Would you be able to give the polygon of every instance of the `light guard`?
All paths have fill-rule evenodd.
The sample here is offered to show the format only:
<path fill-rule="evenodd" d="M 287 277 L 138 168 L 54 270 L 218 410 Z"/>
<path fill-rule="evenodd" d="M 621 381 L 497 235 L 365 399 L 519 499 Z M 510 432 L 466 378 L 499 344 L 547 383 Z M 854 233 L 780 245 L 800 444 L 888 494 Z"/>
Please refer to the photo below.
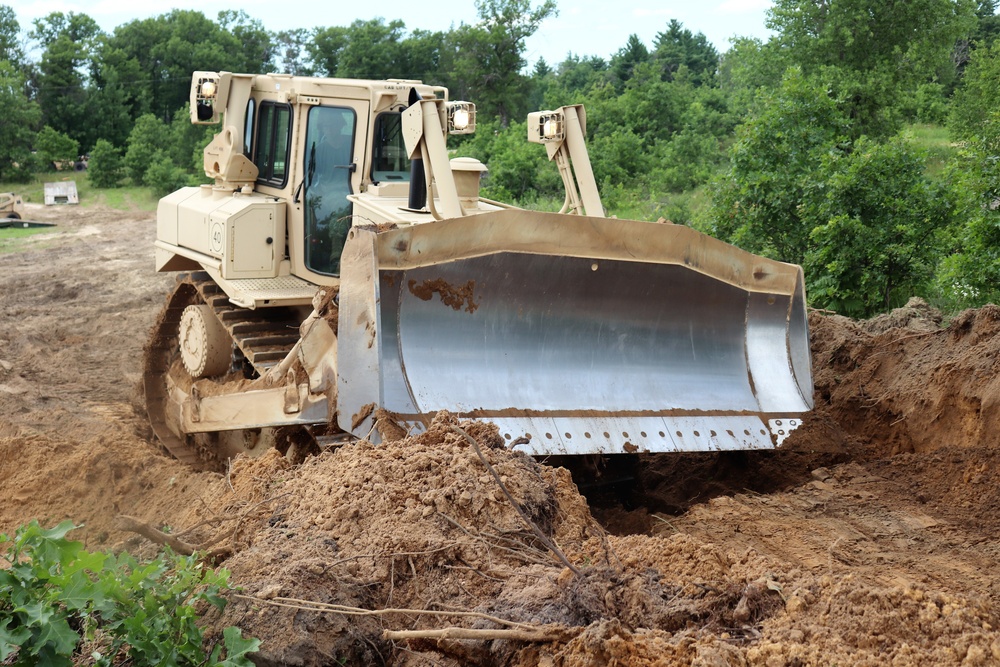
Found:
<path fill-rule="evenodd" d="M 451 134 L 471 134 L 475 132 L 476 122 L 476 109 L 474 103 L 462 101 L 447 102 L 448 132 Z"/>
<path fill-rule="evenodd" d="M 565 117 L 560 109 L 559 111 L 543 111 L 530 113 L 527 120 L 528 130 L 528 141 L 539 144 L 560 142 L 565 139 Z"/>

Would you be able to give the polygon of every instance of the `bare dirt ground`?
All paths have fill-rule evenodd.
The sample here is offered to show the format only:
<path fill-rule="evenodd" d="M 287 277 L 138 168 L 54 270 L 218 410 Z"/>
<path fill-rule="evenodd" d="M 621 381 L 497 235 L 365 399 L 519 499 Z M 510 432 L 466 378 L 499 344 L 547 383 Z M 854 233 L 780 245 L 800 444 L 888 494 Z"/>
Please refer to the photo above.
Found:
<path fill-rule="evenodd" d="M 28 217 L 59 222 L 53 233 L 30 238 L 18 252 L 0 254 L 0 533 L 35 518 L 47 525 L 68 518 L 84 526 L 72 534 L 92 549 L 154 550 L 152 543 L 121 528 L 116 517 L 127 514 L 210 548 L 243 591 L 210 626 L 238 625 L 262 639 L 261 665 L 460 665 L 987 665 L 1000 663 L 1000 586 L 995 571 L 1000 549 L 1000 408 L 1000 308 L 989 306 L 962 314 L 943 327 L 937 313 L 920 303 L 865 323 L 811 313 L 817 410 L 778 452 L 661 456 L 608 460 L 598 483 L 638 469 L 630 481 L 577 488 L 567 470 L 502 449 L 489 425 L 464 423 L 520 509 L 516 511 L 453 419 L 443 414 L 428 433 L 374 447 L 362 441 L 293 465 L 277 454 L 235 461 L 226 473 L 193 472 L 160 452 L 145 424 L 139 387 L 143 344 L 174 277 L 153 273 L 154 215 L 78 207 L 34 208 Z M 544 534 L 552 549 L 530 530 L 521 513 Z"/>

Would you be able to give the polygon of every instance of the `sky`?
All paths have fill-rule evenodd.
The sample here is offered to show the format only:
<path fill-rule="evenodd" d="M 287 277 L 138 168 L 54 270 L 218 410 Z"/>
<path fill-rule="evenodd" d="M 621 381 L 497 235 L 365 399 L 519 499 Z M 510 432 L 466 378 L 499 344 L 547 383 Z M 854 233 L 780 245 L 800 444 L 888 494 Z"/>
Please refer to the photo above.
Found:
<path fill-rule="evenodd" d="M 664 31 L 671 19 L 676 19 L 694 33 L 702 32 L 721 53 L 728 49 L 730 38 L 735 36 L 766 37 L 770 34 L 764 25 L 766 11 L 772 4 L 770 0 L 556 0 L 560 15 L 543 22 L 537 33 L 527 41 L 526 57 L 530 67 L 541 57 L 551 65 L 561 62 L 570 53 L 580 56 L 598 56 L 607 59 L 625 45 L 630 35 L 635 34 L 650 48 L 658 32 Z M 445 30 L 463 23 L 474 24 L 477 20 L 474 0 L 453 0 L 445 5 L 448 11 L 420 9 L 430 4 L 413 0 L 384 0 L 372 3 L 319 0 L 292 0 L 288 3 L 269 0 L 243 0 L 237 5 L 207 0 L 168 0 L 164 2 L 142 2 L 119 0 L 0 0 L 15 11 L 22 30 L 31 30 L 33 20 L 55 12 L 88 14 L 107 32 L 124 23 L 163 14 L 173 9 L 194 9 L 213 19 L 222 9 L 241 8 L 271 31 L 350 24 L 354 20 L 381 17 L 387 20 L 401 19 L 408 29 Z"/>

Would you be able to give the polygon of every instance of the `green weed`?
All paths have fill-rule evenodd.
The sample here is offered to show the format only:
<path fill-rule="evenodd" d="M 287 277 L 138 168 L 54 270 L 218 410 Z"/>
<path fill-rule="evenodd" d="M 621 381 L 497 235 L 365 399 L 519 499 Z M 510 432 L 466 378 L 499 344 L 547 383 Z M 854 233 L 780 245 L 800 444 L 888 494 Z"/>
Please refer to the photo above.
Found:
<path fill-rule="evenodd" d="M 258 650 L 260 641 L 243 638 L 239 628 L 226 628 L 222 642 L 207 656 L 203 646 L 202 630 L 197 624 L 196 603 L 207 603 L 221 609 L 227 601 L 218 594 L 228 587 L 228 572 L 205 569 L 194 556 L 184 557 L 168 552 L 149 563 L 140 563 L 128 554 L 92 553 L 85 551 L 81 543 L 68 540 L 65 535 L 75 527 L 69 520 L 47 530 L 34 521 L 18 529 L 13 538 L 0 534 L 0 546 L 6 546 L 7 569 L 0 570 L 0 664 L 19 666 L 40 665 L 71 667 L 85 644 L 95 665 L 109 667 L 123 659 L 136 666 L 176 666 L 252 667 L 247 654 Z"/>
<path fill-rule="evenodd" d="M 934 178 L 940 176 L 947 164 L 957 156 L 958 148 L 951 138 L 948 131 L 944 126 L 925 124 L 915 124 L 906 128 L 903 133 L 906 138 L 919 148 L 926 153 L 925 172 L 928 176 Z"/>

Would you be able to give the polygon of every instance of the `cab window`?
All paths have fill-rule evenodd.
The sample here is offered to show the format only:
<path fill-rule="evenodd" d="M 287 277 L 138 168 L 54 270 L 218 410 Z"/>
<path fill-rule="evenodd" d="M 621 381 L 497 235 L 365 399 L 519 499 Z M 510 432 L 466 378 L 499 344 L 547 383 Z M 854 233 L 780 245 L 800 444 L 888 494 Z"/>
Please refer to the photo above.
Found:
<path fill-rule="evenodd" d="M 289 156 L 291 121 L 291 109 L 289 105 L 270 102 L 261 102 L 258 114 L 258 129 L 254 151 L 254 162 L 259 171 L 258 182 L 279 187 L 284 186 L 287 180 L 287 171 Z"/>
<path fill-rule="evenodd" d="M 252 97 L 248 102 L 244 122 L 244 135 L 243 152 L 248 157 L 253 156 L 252 149 L 253 130 L 254 128 L 255 101 Z"/>
<path fill-rule="evenodd" d="M 410 161 L 403 141 L 402 128 L 402 115 L 398 112 L 385 112 L 377 116 L 374 123 L 372 157 L 371 180 L 376 183 L 409 181 Z"/>

